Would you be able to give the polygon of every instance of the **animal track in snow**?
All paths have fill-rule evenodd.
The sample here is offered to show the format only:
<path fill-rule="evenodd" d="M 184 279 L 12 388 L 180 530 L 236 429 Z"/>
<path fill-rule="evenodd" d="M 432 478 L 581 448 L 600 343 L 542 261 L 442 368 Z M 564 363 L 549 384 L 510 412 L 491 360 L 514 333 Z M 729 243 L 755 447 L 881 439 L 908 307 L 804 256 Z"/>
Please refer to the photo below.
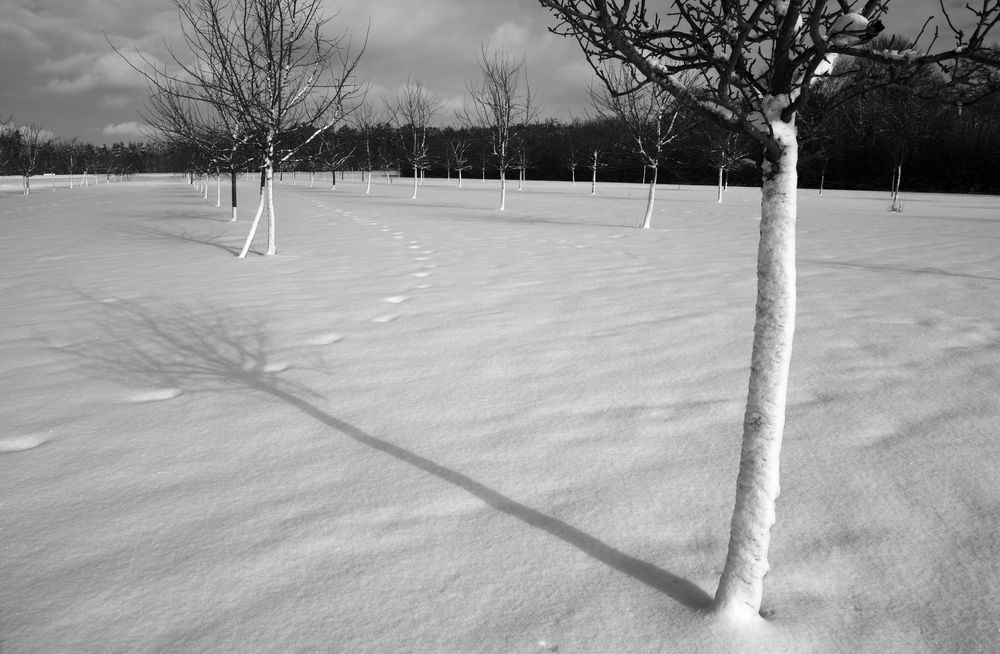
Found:
<path fill-rule="evenodd" d="M 325 334 L 320 334 L 310 339 L 309 343 L 315 345 L 328 345 L 336 343 L 342 340 L 344 336 L 334 333 L 323 333 Z"/>
<path fill-rule="evenodd" d="M 167 400 L 175 398 L 182 393 L 181 389 L 175 388 L 165 388 L 161 389 L 156 389 L 135 393 L 127 399 L 133 403 L 142 403 Z"/>
<path fill-rule="evenodd" d="M 49 440 L 47 436 L 39 434 L 30 434 L 26 435 L 0 439 L 0 453 L 7 453 L 24 451 L 35 448 L 43 444 Z"/>

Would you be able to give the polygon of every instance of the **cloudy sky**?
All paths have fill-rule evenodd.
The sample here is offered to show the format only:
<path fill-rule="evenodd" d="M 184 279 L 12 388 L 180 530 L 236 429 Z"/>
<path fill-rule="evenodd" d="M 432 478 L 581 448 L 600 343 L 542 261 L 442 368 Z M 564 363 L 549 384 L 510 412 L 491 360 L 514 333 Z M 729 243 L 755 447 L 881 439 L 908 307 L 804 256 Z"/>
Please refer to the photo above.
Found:
<path fill-rule="evenodd" d="M 58 135 L 98 143 L 142 138 L 136 121 L 147 91 L 143 80 L 111 50 L 105 37 L 124 49 L 139 50 L 158 61 L 166 59 L 164 44 L 178 42 L 180 21 L 170 0 L 0 0 L 0 121 L 11 116 L 19 123 L 35 122 Z M 534 0 L 325 0 L 328 16 L 340 11 L 329 27 L 331 33 L 346 30 L 360 40 L 371 23 L 367 49 L 362 62 L 362 74 L 370 78 L 375 98 L 390 94 L 411 75 L 453 106 L 460 104 L 467 82 L 479 76 L 476 56 L 484 42 L 525 56 L 530 79 L 546 117 L 564 119 L 582 114 L 591 73 L 574 41 L 549 34 L 545 29 L 553 23 L 549 14 Z M 937 0 L 897 0 L 897 6 L 907 10 L 887 23 L 889 30 L 913 34 L 919 27 L 920 5 L 933 14 Z"/>

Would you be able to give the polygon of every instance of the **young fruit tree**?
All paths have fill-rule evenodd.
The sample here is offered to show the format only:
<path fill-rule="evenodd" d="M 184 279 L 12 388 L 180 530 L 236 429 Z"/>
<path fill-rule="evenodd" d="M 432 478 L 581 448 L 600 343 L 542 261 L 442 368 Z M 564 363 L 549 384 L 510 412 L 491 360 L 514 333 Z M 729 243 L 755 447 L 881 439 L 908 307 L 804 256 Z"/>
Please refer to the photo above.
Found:
<path fill-rule="evenodd" d="M 532 94 L 527 82 L 524 60 L 517 62 L 505 51 L 491 51 L 484 47 L 479 60 L 481 77 L 478 81 L 468 84 L 467 88 L 471 101 L 460 115 L 462 122 L 471 130 L 484 129 L 489 135 L 492 156 L 499 172 L 500 188 L 499 210 L 505 210 L 506 192 L 506 173 L 515 163 L 514 141 L 525 126 L 538 116 L 539 110 L 532 105 Z M 485 163 L 482 173 L 485 179 Z"/>
<path fill-rule="evenodd" d="M 273 178 L 275 167 L 294 157 L 299 149 L 345 118 L 347 104 L 365 91 L 353 76 L 365 46 L 354 55 L 346 33 L 330 39 L 321 33 L 330 19 L 322 15 L 323 0 L 172 0 L 180 16 L 184 42 L 193 59 L 189 62 L 171 50 L 169 55 L 176 69 L 173 73 L 155 67 L 144 57 L 142 73 L 156 93 L 180 93 L 201 112 L 226 125 L 236 127 L 247 157 L 262 171 L 263 183 L 257 210 L 239 258 L 247 257 L 265 207 L 268 215 L 268 240 L 265 255 L 276 254 Z M 288 138 L 292 133 L 305 135 L 295 139 Z"/>
<path fill-rule="evenodd" d="M 957 18 L 947 20 L 955 38 L 953 48 L 898 51 L 865 47 L 889 19 L 887 0 L 828 2 L 824 0 L 673 0 L 660 12 L 648 10 L 643 0 L 539 0 L 559 20 L 554 32 L 576 38 L 595 70 L 604 62 L 616 60 L 632 66 L 640 78 L 685 101 L 705 117 L 728 130 L 745 133 L 763 149 L 761 218 L 757 271 L 757 298 L 748 395 L 744 417 L 741 454 L 727 557 L 712 606 L 718 616 L 741 621 L 760 618 L 764 578 L 769 568 L 767 557 L 779 488 L 779 462 L 794 325 L 796 296 L 795 237 L 798 139 L 795 118 L 814 86 L 825 83 L 839 57 L 848 56 L 876 61 L 901 70 L 930 63 L 942 70 L 941 83 L 976 97 L 987 89 L 975 88 L 974 78 L 957 74 L 956 61 L 966 59 L 991 64 L 985 42 L 1000 18 L 1000 1 L 986 0 L 969 9 L 969 28 L 960 31 Z M 864 79 L 855 79 L 841 86 L 858 94 L 865 91 Z M 696 91 L 682 83 L 683 74 L 696 74 Z"/>
<path fill-rule="evenodd" d="M 397 93 L 393 100 L 386 100 L 387 111 L 395 128 L 403 154 L 413 170 L 413 191 L 411 199 L 417 199 L 420 173 L 431 165 L 428 142 L 428 132 L 432 119 L 442 110 L 442 101 L 438 96 L 431 93 L 424 87 L 421 81 L 410 78 Z"/>
<path fill-rule="evenodd" d="M 11 137 L 12 151 L 11 161 L 14 171 L 23 178 L 23 195 L 30 195 L 30 178 L 36 172 L 40 162 L 42 153 L 54 139 L 54 135 L 36 124 L 28 124 L 19 127 L 14 130 Z"/>
<path fill-rule="evenodd" d="M 203 163 L 201 167 L 227 170 L 230 180 L 231 223 L 238 218 L 237 175 L 239 170 L 254 162 L 247 159 L 248 154 L 246 146 L 250 136 L 234 112 L 218 111 L 218 102 L 206 101 L 206 94 L 212 90 L 197 86 L 190 86 L 166 79 L 157 79 L 156 83 L 148 82 L 149 96 L 147 107 L 141 112 L 144 122 L 157 132 L 164 144 L 183 144 L 189 147 Z"/>
<path fill-rule="evenodd" d="M 640 228 L 647 229 L 651 227 L 658 171 L 666 146 L 678 139 L 688 126 L 683 113 L 683 98 L 666 92 L 663 88 L 639 77 L 634 67 L 619 62 L 601 67 L 598 74 L 603 84 L 589 88 L 591 102 L 600 117 L 618 120 L 624 127 L 631 141 L 632 149 L 645 169 L 651 170 L 652 176 L 648 187 L 646 207 Z"/>
<path fill-rule="evenodd" d="M 371 179 L 376 160 L 375 143 L 376 134 L 381 124 L 382 117 L 379 111 L 367 101 L 362 101 L 353 112 L 352 124 L 357 136 L 355 147 L 360 152 L 362 173 L 366 178 L 366 195 L 371 193 Z"/>
<path fill-rule="evenodd" d="M 749 151 L 740 133 L 717 129 L 708 135 L 705 155 L 710 165 L 717 170 L 717 202 L 722 203 L 725 190 L 728 188 L 728 175 L 730 170 L 754 165 Z"/>
<path fill-rule="evenodd" d="M 458 179 L 458 188 L 462 188 L 463 184 L 463 172 L 471 168 L 469 153 L 471 147 L 471 143 L 464 135 L 460 135 L 448 141 L 447 147 L 452 164 L 457 173 Z"/>

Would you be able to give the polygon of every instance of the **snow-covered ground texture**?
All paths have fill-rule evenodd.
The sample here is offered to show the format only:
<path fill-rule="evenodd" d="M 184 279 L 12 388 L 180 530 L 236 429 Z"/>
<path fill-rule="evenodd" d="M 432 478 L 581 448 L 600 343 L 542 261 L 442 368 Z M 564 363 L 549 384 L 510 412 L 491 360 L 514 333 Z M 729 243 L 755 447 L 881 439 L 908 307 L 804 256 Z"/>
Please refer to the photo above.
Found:
<path fill-rule="evenodd" d="M 889 213 L 886 194 L 801 191 L 799 219 L 799 313 L 783 459 L 783 483 L 761 624 L 722 626 L 705 611 L 723 564 L 732 507 L 752 333 L 759 190 L 733 188 L 720 206 L 712 188 L 661 187 L 653 230 L 639 231 L 645 192 L 634 187 L 530 183 L 499 212 L 493 183 L 428 181 L 413 202 L 409 183 L 375 184 L 369 197 L 359 180 L 277 186 L 278 256 L 237 259 L 255 197 L 253 181 L 244 182 L 240 222 L 176 177 L 7 196 L 0 203 L 0 651 L 21 652 L 818 652 L 1000 652 L 1000 198 L 906 195 L 903 214 Z"/>

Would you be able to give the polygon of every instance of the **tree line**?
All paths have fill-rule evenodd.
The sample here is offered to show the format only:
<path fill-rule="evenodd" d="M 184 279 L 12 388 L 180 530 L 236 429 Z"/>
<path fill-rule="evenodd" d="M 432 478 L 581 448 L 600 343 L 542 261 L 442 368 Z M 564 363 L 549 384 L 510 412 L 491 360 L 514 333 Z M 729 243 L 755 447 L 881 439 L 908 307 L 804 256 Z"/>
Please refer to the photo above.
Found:
<path fill-rule="evenodd" d="M 819 128 L 810 123 L 808 109 L 800 126 L 802 145 L 800 176 L 804 187 L 889 191 L 900 166 L 904 166 L 906 191 L 1000 193 L 1000 95 L 968 107 L 927 104 L 904 92 L 890 90 L 851 103 Z M 108 176 L 168 172 L 216 173 L 212 160 L 184 141 L 159 139 L 98 145 L 52 135 L 36 126 L 8 123 L 0 134 L 0 174 L 26 177 L 47 173 Z M 598 181 L 636 183 L 651 180 L 653 172 L 634 150 L 624 121 L 613 118 L 587 117 L 569 121 L 548 119 L 526 124 L 515 146 L 521 158 L 515 162 L 528 179 L 590 182 L 596 166 Z M 735 185 L 759 185 L 759 149 L 747 139 L 732 138 L 701 117 L 688 116 L 689 124 L 682 134 L 664 148 L 656 173 L 661 184 L 717 184 L 720 170 Z M 385 119 L 367 127 L 347 123 L 279 165 L 278 174 L 289 171 L 365 170 L 369 159 L 377 175 L 408 173 L 408 156 L 402 145 L 404 129 Z M 464 127 L 456 120 L 454 125 L 427 127 L 425 160 L 419 164 L 423 174 L 430 177 L 497 178 L 497 167 L 487 128 Z"/>

